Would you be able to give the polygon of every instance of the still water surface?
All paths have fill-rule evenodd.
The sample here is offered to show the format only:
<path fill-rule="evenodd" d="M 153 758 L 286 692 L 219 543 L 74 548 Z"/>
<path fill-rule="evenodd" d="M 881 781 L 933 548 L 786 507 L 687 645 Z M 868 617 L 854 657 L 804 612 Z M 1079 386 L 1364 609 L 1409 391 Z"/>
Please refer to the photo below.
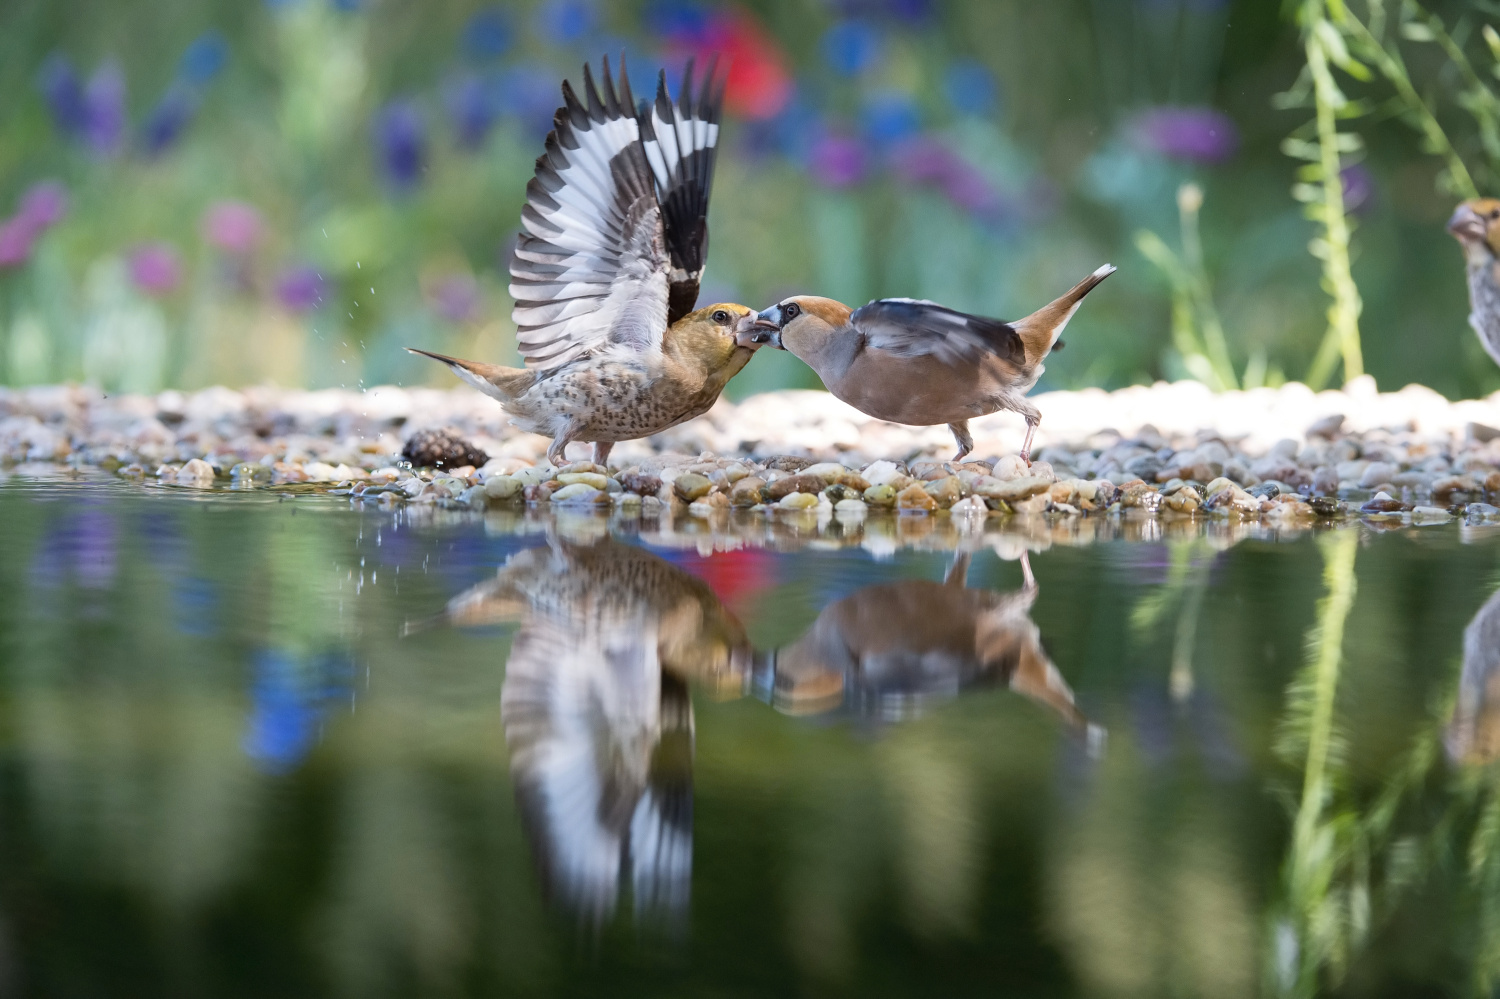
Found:
<path fill-rule="evenodd" d="M 1036 587 L 1026 587 L 1019 545 L 973 536 L 952 551 L 781 538 L 770 547 L 668 544 L 628 523 L 350 509 L 346 500 L 11 480 L 0 485 L 0 996 L 675 995 L 1396 996 L 1489 994 L 1500 964 L 1500 537 L 1448 526 L 1381 534 L 1367 527 L 1234 542 L 1190 529 L 1162 541 L 1030 547 Z"/>

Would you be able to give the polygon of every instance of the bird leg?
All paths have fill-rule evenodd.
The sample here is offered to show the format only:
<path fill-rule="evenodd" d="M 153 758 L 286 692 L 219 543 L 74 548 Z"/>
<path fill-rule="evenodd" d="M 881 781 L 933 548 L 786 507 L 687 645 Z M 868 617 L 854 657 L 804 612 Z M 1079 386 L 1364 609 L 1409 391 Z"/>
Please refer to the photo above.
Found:
<path fill-rule="evenodd" d="M 597 441 L 592 443 L 593 453 L 592 460 L 594 464 L 607 469 L 607 460 L 615 442 L 601 442 Z"/>
<path fill-rule="evenodd" d="M 962 461 L 972 450 L 974 442 L 972 435 L 969 430 L 967 419 L 949 423 L 948 427 L 952 433 L 958 446 L 958 452 L 951 461 L 955 463 Z"/>
<path fill-rule="evenodd" d="M 951 564 L 945 576 L 944 585 L 959 589 L 965 589 L 971 558 L 971 551 L 957 551 Z"/>
<path fill-rule="evenodd" d="M 566 454 L 566 448 L 572 440 L 572 431 L 569 429 L 555 437 L 547 452 L 547 460 L 555 467 L 561 467 L 567 463 Z"/>
<path fill-rule="evenodd" d="M 1040 416 L 1034 417 L 1026 416 L 1027 430 L 1023 448 L 1020 454 L 1021 459 L 1029 466 L 1031 463 L 1030 454 L 1035 432 L 1039 424 Z"/>

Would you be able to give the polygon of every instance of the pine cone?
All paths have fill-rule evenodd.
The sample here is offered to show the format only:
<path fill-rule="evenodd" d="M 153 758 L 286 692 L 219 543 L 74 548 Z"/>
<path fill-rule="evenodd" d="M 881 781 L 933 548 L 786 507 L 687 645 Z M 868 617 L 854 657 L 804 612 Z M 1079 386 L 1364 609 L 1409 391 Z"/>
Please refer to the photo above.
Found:
<path fill-rule="evenodd" d="M 489 456 L 458 435 L 456 431 L 446 429 L 433 431 L 420 431 L 409 437 L 401 455 L 415 467 L 450 469 L 466 466 L 480 467 L 487 462 Z"/>

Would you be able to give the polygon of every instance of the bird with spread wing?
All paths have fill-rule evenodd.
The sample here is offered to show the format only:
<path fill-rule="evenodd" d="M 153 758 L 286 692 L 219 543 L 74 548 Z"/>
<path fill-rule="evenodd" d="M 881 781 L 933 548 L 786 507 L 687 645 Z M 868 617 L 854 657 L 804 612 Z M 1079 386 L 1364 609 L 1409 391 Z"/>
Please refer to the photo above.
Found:
<path fill-rule="evenodd" d="M 586 64 L 582 101 L 567 80 L 561 85 L 564 99 L 528 187 L 520 235 L 509 266 L 518 345 L 527 366 L 515 368 L 408 349 L 445 363 L 460 378 L 501 402 L 518 428 L 552 437 L 547 459 L 561 465 L 570 441 L 592 442 L 594 463 L 604 464 L 614 443 L 655 434 L 706 412 L 759 345 L 736 337 L 761 320 L 746 306 L 724 303 L 695 309 L 709 241 L 707 221 L 723 92 L 712 65 L 695 94 L 692 62 L 688 64 L 677 102 L 671 101 L 661 72 L 654 101 L 634 102 L 622 56 L 618 88 L 604 59 L 601 91 Z"/>

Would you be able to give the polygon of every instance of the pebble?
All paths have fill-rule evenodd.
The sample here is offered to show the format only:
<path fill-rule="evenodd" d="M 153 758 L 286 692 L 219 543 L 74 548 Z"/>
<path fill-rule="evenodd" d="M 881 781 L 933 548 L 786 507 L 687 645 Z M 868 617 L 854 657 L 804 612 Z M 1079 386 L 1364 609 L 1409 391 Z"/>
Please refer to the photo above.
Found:
<path fill-rule="evenodd" d="M 1445 523 L 1454 519 L 1452 514 L 1447 510 L 1442 508 L 1429 506 L 1415 506 L 1411 512 L 1412 523 L 1425 525 Z"/>
<path fill-rule="evenodd" d="M 938 505 L 936 500 L 926 490 L 921 484 L 914 483 L 897 494 L 896 503 L 897 508 L 903 511 L 920 511 L 929 512 L 937 509 Z"/>
<path fill-rule="evenodd" d="M 713 489 L 713 484 L 705 475 L 690 472 L 677 476 L 673 483 L 673 492 L 684 501 L 692 502 L 709 493 Z"/>
<path fill-rule="evenodd" d="M 550 494 L 550 501 L 557 504 L 573 504 L 582 505 L 608 501 L 607 494 L 603 491 L 591 485 L 581 482 L 577 482 L 565 485 Z"/>
<path fill-rule="evenodd" d="M 868 506 L 860 499 L 847 498 L 839 501 L 833 505 L 835 514 L 842 518 L 857 517 L 862 517 L 867 514 Z"/>
<path fill-rule="evenodd" d="M 747 476 L 735 482 L 729 495 L 730 503 L 736 507 L 748 508 L 763 502 L 766 497 L 766 483 L 762 478 L 755 476 Z"/>
<path fill-rule="evenodd" d="M 862 472 L 864 478 L 869 482 L 872 487 L 876 487 L 888 484 L 896 477 L 903 474 L 899 466 L 894 462 L 887 460 L 878 460 L 865 467 Z"/>
<path fill-rule="evenodd" d="M 879 508 L 889 508 L 895 505 L 898 492 L 892 485 L 883 483 L 874 485 L 863 492 L 863 500 L 869 506 Z"/>
<path fill-rule="evenodd" d="M 556 480 L 566 485 L 581 483 L 589 485 L 597 489 L 603 490 L 607 489 L 610 481 L 608 477 L 602 474 L 590 471 L 572 472 L 565 472 L 558 473 Z"/>
<path fill-rule="evenodd" d="M 805 474 L 792 474 L 770 483 L 767 488 L 767 494 L 770 499 L 778 501 L 791 494 L 797 493 L 816 494 L 822 491 L 825 486 L 824 480 L 820 476 Z"/>
<path fill-rule="evenodd" d="M 961 482 L 957 476 L 949 475 L 927 483 L 922 488 L 935 502 L 939 508 L 947 509 L 964 496 Z"/>
<path fill-rule="evenodd" d="M 777 506 L 783 509 L 802 510 L 810 509 L 819 505 L 820 499 L 816 494 L 807 492 L 792 492 L 785 495 L 778 501 Z"/>
<path fill-rule="evenodd" d="M 515 476 L 501 474 L 489 477 L 484 483 L 484 488 L 486 496 L 493 500 L 509 500 L 515 498 L 524 486 Z"/>

